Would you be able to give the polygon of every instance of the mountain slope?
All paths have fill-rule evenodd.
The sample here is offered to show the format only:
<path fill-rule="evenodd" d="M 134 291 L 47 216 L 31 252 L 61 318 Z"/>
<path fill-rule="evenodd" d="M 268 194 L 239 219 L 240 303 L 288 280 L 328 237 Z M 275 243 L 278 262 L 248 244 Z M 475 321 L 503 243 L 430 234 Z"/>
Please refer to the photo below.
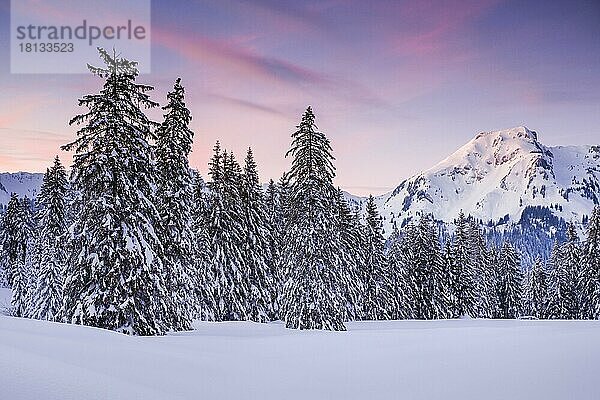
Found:
<path fill-rule="evenodd" d="M 439 220 L 450 222 L 462 211 L 492 225 L 504 222 L 518 222 L 526 209 L 533 207 L 547 208 L 552 214 L 567 221 L 581 221 L 600 200 L 600 146 L 568 146 L 546 147 L 538 141 L 537 133 L 524 127 L 517 127 L 511 129 L 481 133 L 453 154 L 433 167 L 404 181 L 392 192 L 378 197 L 377 201 L 388 228 L 395 224 L 399 227 L 424 212 L 431 213 Z"/>
<path fill-rule="evenodd" d="M 37 196 L 43 180 L 43 174 L 41 173 L 17 172 L 19 173 L 0 173 L 0 210 L 5 208 L 10 198 L 11 193 L 16 193 L 21 197 L 25 196 L 33 200 Z"/>

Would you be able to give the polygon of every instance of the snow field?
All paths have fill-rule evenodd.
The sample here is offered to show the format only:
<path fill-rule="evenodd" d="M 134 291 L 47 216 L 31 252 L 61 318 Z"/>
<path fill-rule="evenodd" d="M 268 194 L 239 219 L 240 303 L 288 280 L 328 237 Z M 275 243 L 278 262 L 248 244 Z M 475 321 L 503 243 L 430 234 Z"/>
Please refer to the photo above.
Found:
<path fill-rule="evenodd" d="M 8 400 L 29 399 L 294 399 L 573 399 L 596 399 L 600 397 L 596 378 L 600 370 L 600 321 L 559 321 L 471 320 L 348 322 L 348 332 L 303 331 L 286 330 L 281 323 L 262 324 L 243 322 L 214 323 L 196 322 L 194 331 L 158 337 L 132 337 L 100 329 L 0 316 L 0 398 Z"/>

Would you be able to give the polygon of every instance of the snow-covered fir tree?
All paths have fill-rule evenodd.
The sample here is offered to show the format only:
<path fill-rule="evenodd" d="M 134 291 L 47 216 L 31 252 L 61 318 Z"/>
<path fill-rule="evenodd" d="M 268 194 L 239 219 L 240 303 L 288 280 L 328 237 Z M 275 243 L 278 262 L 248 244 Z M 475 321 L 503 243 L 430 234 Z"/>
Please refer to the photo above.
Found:
<path fill-rule="evenodd" d="M 250 290 L 247 310 L 249 319 L 258 322 L 267 322 L 273 314 L 277 296 L 274 277 L 272 275 L 272 268 L 270 264 L 273 260 L 271 253 L 271 233 L 269 229 L 269 220 L 263 191 L 261 187 L 256 163 L 251 149 L 249 148 L 245 159 L 242 180 L 241 200 L 243 207 L 243 225 L 244 229 L 243 256 L 246 264 L 248 284 Z"/>
<path fill-rule="evenodd" d="M 402 265 L 402 270 L 405 271 L 404 283 L 408 288 L 410 307 L 412 311 L 412 318 L 419 319 L 428 319 L 441 318 L 447 315 L 448 308 L 448 288 L 446 287 L 447 279 L 445 278 L 439 239 L 429 216 L 422 216 L 417 224 L 408 226 L 402 239 L 402 250 L 394 253 L 395 263 Z"/>
<path fill-rule="evenodd" d="M 548 317 L 556 319 L 576 319 L 580 314 L 580 298 L 579 294 L 580 286 L 580 271 L 582 259 L 581 248 L 581 244 L 574 225 L 569 223 L 567 234 L 567 241 L 561 245 L 555 245 L 550 261 L 551 268 L 550 277 L 550 288 L 548 308 Z"/>
<path fill-rule="evenodd" d="M 363 229 L 361 228 L 360 219 L 356 213 L 352 211 L 345 198 L 343 191 L 338 188 L 335 194 L 335 202 L 337 210 L 335 231 L 337 232 L 340 248 L 339 263 L 340 275 L 343 280 L 341 286 L 345 300 L 344 320 L 350 321 L 361 318 L 363 314 L 363 300 L 364 284 L 363 273 L 366 256 L 364 252 L 365 248 L 365 241 Z"/>
<path fill-rule="evenodd" d="M 600 318 L 600 207 L 595 207 L 588 224 L 586 240 L 583 247 L 583 268 L 580 285 L 581 291 L 581 317 L 587 319 L 596 319 Z"/>
<path fill-rule="evenodd" d="M 465 315 L 476 316 L 478 311 L 478 298 L 477 287 L 476 268 L 472 259 L 472 248 L 470 240 L 468 220 L 461 211 L 455 223 L 456 229 L 452 246 L 452 265 L 450 269 L 450 290 L 454 303 L 451 307 L 453 316 L 458 317 Z"/>
<path fill-rule="evenodd" d="M 160 237 L 164 253 L 163 266 L 164 279 L 169 296 L 166 302 L 168 307 L 165 313 L 173 330 L 191 330 L 191 320 L 195 304 L 193 279 L 195 275 L 192 253 L 193 247 L 192 219 L 191 210 L 193 197 L 192 188 L 192 179 L 188 158 L 193 141 L 194 134 L 189 127 L 192 117 L 185 103 L 185 91 L 178 77 L 172 91 L 167 94 L 168 103 L 162 108 L 165 110 L 164 119 L 156 134 L 156 162 L 158 177 L 157 203 L 160 216 Z"/>
<path fill-rule="evenodd" d="M 282 290 L 286 274 L 282 252 L 285 246 L 285 237 L 287 226 L 287 222 L 289 191 L 289 180 L 285 172 L 280 178 L 277 183 L 271 181 L 267 189 L 266 201 L 270 233 L 270 242 L 272 260 L 270 264 L 272 269 L 271 274 L 274 281 L 275 302 L 273 311 L 272 320 L 280 319 L 280 306 Z"/>
<path fill-rule="evenodd" d="M 383 229 L 382 219 L 378 211 L 372 195 L 367 200 L 365 211 L 365 224 L 364 228 L 365 246 L 365 255 L 363 279 L 364 283 L 363 308 L 363 318 L 369 320 L 390 319 L 396 306 L 393 294 L 392 281 L 389 264 L 385 252 L 385 241 Z"/>
<path fill-rule="evenodd" d="M 445 281 L 445 285 L 447 289 L 447 294 L 446 298 L 447 302 L 447 311 L 448 318 L 452 318 L 456 316 L 456 306 L 458 303 L 457 293 L 454 289 L 454 280 L 455 276 L 453 274 L 455 273 L 454 258 L 452 250 L 452 242 L 448 237 L 444 243 L 441 252 L 441 264 Z"/>
<path fill-rule="evenodd" d="M 546 317 L 546 309 L 548 301 L 548 277 L 544 266 L 540 258 L 537 258 L 533 266 L 528 272 L 527 283 L 525 293 L 525 306 L 527 315 L 529 315 L 540 319 Z"/>
<path fill-rule="evenodd" d="M 37 201 L 39 209 L 37 213 L 37 236 L 34 250 L 37 255 L 36 276 L 36 286 L 31 297 L 30 314 L 32 318 L 54 321 L 60 321 L 60 312 L 63 302 L 63 280 L 67 257 L 66 238 L 67 230 L 66 211 L 67 177 L 65 169 L 57 155 L 52 166 L 46 171 Z"/>
<path fill-rule="evenodd" d="M 312 109 L 308 106 L 296 131 L 292 135 L 292 145 L 287 154 L 293 158 L 289 173 L 290 187 L 285 245 L 283 250 L 284 266 L 287 272 L 281 300 L 282 316 L 287 328 L 312 329 L 345 330 L 343 322 L 345 311 L 345 302 L 340 254 L 341 249 L 339 234 L 336 230 L 336 193 L 332 182 L 335 172 L 330 142 L 323 133 L 318 131 Z"/>
<path fill-rule="evenodd" d="M 476 316 L 482 318 L 493 318 L 498 312 L 497 280 L 497 272 L 491 259 L 492 256 L 488 248 L 480 226 L 474 219 L 469 219 L 469 238 L 472 264 L 475 271 L 474 275 L 477 295 L 477 307 Z"/>
<path fill-rule="evenodd" d="M 8 285 L 12 288 L 12 295 L 11 302 L 13 315 L 18 316 L 25 316 L 28 308 L 28 287 L 29 275 L 27 259 L 29 242 L 30 242 L 32 233 L 32 219 L 30 210 L 27 199 L 21 199 L 14 193 L 12 193 L 3 218 L 3 234 L 1 239 L 2 257 Z"/>
<path fill-rule="evenodd" d="M 513 319 L 521 316 L 523 275 L 521 268 L 521 261 L 518 253 L 510 243 L 505 242 L 501 249 L 498 260 L 499 267 L 498 280 L 500 289 L 498 295 L 499 317 L 507 319 Z"/>
<path fill-rule="evenodd" d="M 86 107 L 88 111 L 73 118 L 70 123 L 82 125 L 77 134 L 77 139 L 62 148 L 75 152 L 72 173 L 74 188 L 79 194 L 78 214 L 72 230 L 76 253 L 72 255 L 66 275 L 65 286 L 65 319 L 70 322 L 100 327 L 135 335 L 149 335 L 160 334 L 170 328 L 171 317 L 163 314 L 169 309 L 166 300 L 168 295 L 162 268 L 162 247 L 156 231 L 160 218 L 155 203 L 156 172 L 149 140 L 153 138 L 153 124 L 141 109 L 158 106 L 147 93 L 152 87 L 136 83 L 137 63 L 99 49 L 106 67 L 90 67 L 91 72 L 105 80 L 100 93 L 87 95 L 79 100 L 79 105 Z"/>
<path fill-rule="evenodd" d="M 192 210 L 192 215 L 193 223 L 192 227 L 193 233 L 193 254 L 194 270 L 195 274 L 192 278 L 194 285 L 194 297 L 196 300 L 193 316 L 202 320 L 209 321 L 213 321 L 216 319 L 218 308 L 216 297 L 217 290 L 213 266 L 209 234 L 209 218 L 210 214 L 209 209 L 209 194 L 206 189 L 206 185 L 201 176 L 197 172 L 194 176 L 193 184 L 194 206 Z"/>
<path fill-rule="evenodd" d="M 408 231 L 414 229 L 414 225 L 408 225 L 403 233 L 395 228 L 390 239 L 391 244 L 387 255 L 391 276 L 391 290 L 393 302 L 392 307 L 388 312 L 393 320 L 417 318 L 416 304 L 418 295 L 415 291 L 414 275 L 412 271 L 412 267 L 408 260 L 412 251 L 410 248 Z"/>
<path fill-rule="evenodd" d="M 267 224 L 269 231 L 269 252 L 271 259 L 269 262 L 270 270 L 270 274 L 272 281 L 272 286 L 270 290 L 272 297 L 272 307 L 269 317 L 272 321 L 278 318 L 279 308 L 279 298 L 282 275 L 279 270 L 280 264 L 281 245 L 282 241 L 284 224 L 279 192 L 278 186 L 273 179 L 270 179 L 265 195 L 265 206 L 266 210 Z"/>
<path fill-rule="evenodd" d="M 233 155 L 221 149 L 217 141 L 209 167 L 209 173 L 211 180 L 208 184 L 210 191 L 210 213 L 208 217 L 208 225 L 210 248 L 212 259 L 212 269 L 215 275 L 216 289 L 215 295 L 218 305 L 216 320 L 247 320 L 249 316 L 248 303 L 250 296 L 250 291 L 247 267 L 244 257 L 244 245 L 245 238 L 244 221 L 241 197 L 241 169 Z"/>

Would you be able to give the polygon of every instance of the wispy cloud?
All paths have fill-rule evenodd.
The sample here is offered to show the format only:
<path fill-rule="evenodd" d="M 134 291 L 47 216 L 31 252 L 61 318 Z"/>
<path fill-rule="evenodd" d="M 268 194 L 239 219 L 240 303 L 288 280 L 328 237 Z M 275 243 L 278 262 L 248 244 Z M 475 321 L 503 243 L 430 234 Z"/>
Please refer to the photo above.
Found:
<path fill-rule="evenodd" d="M 181 55 L 192 61 L 208 63 L 215 63 L 239 70 L 241 72 L 266 79 L 288 82 L 295 84 L 327 84 L 331 81 L 327 76 L 284 60 L 273 57 L 264 56 L 248 48 L 231 42 L 204 37 L 197 33 L 178 33 L 161 28 L 153 28 L 153 42 Z"/>
<path fill-rule="evenodd" d="M 208 95 L 209 97 L 230 104 L 257 111 L 263 112 L 280 117 L 285 115 L 284 113 L 274 108 L 251 101 L 239 98 L 229 97 L 231 96 L 222 95 L 213 93 Z"/>
<path fill-rule="evenodd" d="M 159 27 L 154 27 L 153 32 L 153 39 L 154 43 L 178 54 L 194 64 L 215 66 L 220 69 L 228 69 L 232 72 L 231 77 L 240 81 L 248 81 L 254 79 L 260 79 L 263 84 L 263 89 L 280 91 L 284 88 L 296 90 L 306 90 L 312 93 L 319 93 L 319 96 L 330 96 L 346 102 L 374 105 L 381 107 L 388 107 L 387 102 L 366 86 L 346 78 L 337 77 L 324 72 L 302 66 L 287 60 L 262 54 L 248 45 L 245 41 L 235 40 L 220 40 L 209 38 L 198 33 L 180 32 Z"/>
<path fill-rule="evenodd" d="M 468 36 L 464 35 L 470 24 L 499 4 L 503 0 L 463 0 L 439 1 L 426 0 L 417 2 L 404 3 L 399 10 L 399 16 L 406 21 L 419 21 L 418 25 L 412 24 L 412 29 L 401 31 L 399 35 L 393 38 L 393 48 L 401 54 L 420 57 L 446 56 L 452 52 L 456 52 L 461 45 L 461 41 L 468 40 Z"/>

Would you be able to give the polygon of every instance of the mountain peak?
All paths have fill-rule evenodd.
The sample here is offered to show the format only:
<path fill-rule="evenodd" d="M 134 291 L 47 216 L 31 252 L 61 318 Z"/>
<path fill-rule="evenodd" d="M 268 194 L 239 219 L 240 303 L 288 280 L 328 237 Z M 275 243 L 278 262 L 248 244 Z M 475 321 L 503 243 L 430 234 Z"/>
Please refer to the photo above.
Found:
<path fill-rule="evenodd" d="M 446 169 L 453 172 L 458 169 L 479 175 L 485 175 L 492 170 L 495 166 L 504 165 L 520 158 L 534 157 L 552 157 L 551 152 L 537 141 L 537 133 L 523 126 L 513 128 L 479 133 L 471 140 L 451 155 L 430 169 L 425 174 Z"/>
<path fill-rule="evenodd" d="M 539 142 L 537 133 L 523 126 L 513 128 L 479 133 L 474 138 L 448 157 L 431 168 L 404 181 L 391 193 L 381 196 L 378 200 L 388 224 L 396 222 L 399 226 L 423 213 L 432 213 L 436 219 L 451 222 L 462 210 L 484 221 L 519 221 L 527 207 L 545 207 L 558 217 L 569 220 L 580 220 L 584 215 L 588 215 L 594 205 L 600 202 L 600 159 L 590 146 L 566 146 L 548 147 Z"/>
<path fill-rule="evenodd" d="M 500 137 L 506 140 L 511 139 L 520 139 L 530 141 L 538 141 L 537 132 L 529 129 L 525 126 L 518 126 L 513 128 L 502 130 L 483 132 L 479 133 L 474 140 L 485 137 L 489 136 Z"/>

